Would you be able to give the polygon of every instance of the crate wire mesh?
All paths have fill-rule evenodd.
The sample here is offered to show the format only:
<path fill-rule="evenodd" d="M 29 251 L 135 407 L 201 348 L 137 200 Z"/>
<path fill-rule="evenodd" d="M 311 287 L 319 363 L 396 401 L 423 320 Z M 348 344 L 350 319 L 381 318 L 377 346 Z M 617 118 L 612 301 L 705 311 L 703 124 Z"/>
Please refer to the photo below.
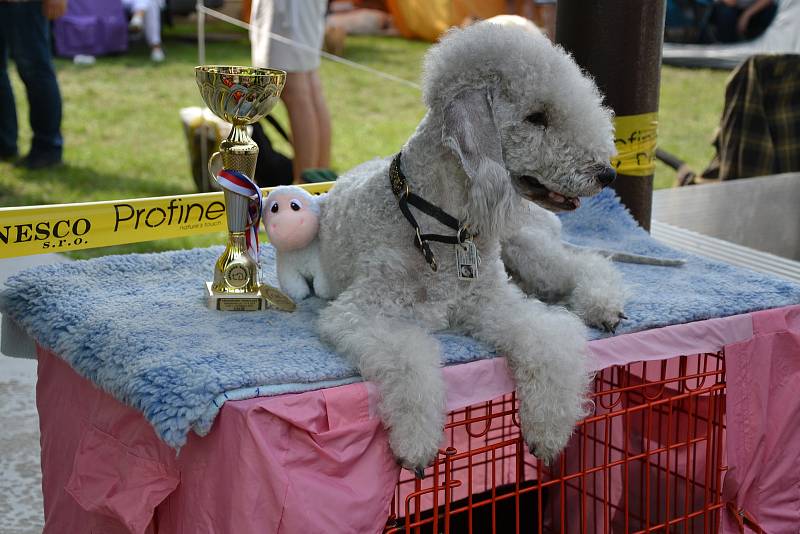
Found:
<path fill-rule="evenodd" d="M 596 375 L 592 398 L 596 411 L 579 423 L 568 447 L 553 466 L 546 466 L 530 454 L 520 436 L 514 393 L 450 413 L 445 428 L 445 445 L 422 481 L 403 470 L 395 492 L 385 533 L 550 533 L 711 533 L 719 530 L 723 473 L 726 469 L 724 453 L 725 376 L 723 352 L 608 367 Z"/>

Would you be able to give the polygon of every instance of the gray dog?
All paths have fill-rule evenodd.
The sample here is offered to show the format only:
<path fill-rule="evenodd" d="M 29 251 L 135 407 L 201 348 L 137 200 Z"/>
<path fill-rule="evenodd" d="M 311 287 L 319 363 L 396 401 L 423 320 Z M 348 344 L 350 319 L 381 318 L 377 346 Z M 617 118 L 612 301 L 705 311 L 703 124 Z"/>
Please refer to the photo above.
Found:
<path fill-rule="evenodd" d="M 564 51 L 542 37 L 517 28 L 481 23 L 464 30 L 453 30 L 426 54 L 423 99 L 430 110 L 395 159 L 370 162 L 341 177 L 322 206 L 320 229 L 321 262 L 336 299 L 321 312 L 319 327 L 323 337 L 357 365 L 365 379 L 375 382 L 381 394 L 380 412 L 389 433 L 391 447 L 403 466 L 419 471 L 437 455 L 445 416 L 445 392 L 440 366 L 440 346 L 430 333 L 451 328 L 489 343 L 506 356 L 517 386 L 522 435 L 538 458 L 551 461 L 565 445 L 577 420 L 587 413 L 586 323 L 613 329 L 622 316 L 625 293 L 620 278 L 607 259 L 586 251 L 569 251 L 561 245 L 559 220 L 548 210 L 576 209 L 580 198 L 596 194 L 615 177 L 607 162 L 614 153 L 612 118 L 595 86 Z"/>

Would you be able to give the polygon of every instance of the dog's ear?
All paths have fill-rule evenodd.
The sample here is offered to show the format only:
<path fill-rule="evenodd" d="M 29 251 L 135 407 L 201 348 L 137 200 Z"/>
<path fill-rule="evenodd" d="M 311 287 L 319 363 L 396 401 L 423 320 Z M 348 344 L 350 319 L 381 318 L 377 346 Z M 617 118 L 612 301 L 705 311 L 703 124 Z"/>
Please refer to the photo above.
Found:
<path fill-rule="evenodd" d="M 444 109 L 442 142 L 453 151 L 459 159 L 462 167 L 470 182 L 467 192 L 468 205 L 466 222 L 478 233 L 502 236 L 515 204 L 516 195 L 510 181 L 504 164 L 500 133 L 496 125 L 490 94 L 486 88 L 462 91 Z"/>
<path fill-rule="evenodd" d="M 465 172 L 473 181 L 478 179 L 482 169 L 496 164 L 504 168 L 500 135 L 496 126 L 489 92 L 485 89 L 463 90 L 445 107 L 442 130 L 442 140 L 445 146 L 449 147 L 458 157 Z"/>

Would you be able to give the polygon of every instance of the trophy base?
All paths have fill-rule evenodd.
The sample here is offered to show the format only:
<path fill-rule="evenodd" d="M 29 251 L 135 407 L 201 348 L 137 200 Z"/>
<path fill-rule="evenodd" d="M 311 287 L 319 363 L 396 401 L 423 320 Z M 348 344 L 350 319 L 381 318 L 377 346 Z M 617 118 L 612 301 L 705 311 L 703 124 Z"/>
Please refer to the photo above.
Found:
<path fill-rule="evenodd" d="M 211 309 L 221 311 L 258 311 L 272 309 L 289 312 L 295 311 L 296 307 L 295 303 L 278 289 L 266 284 L 261 284 L 259 292 L 238 294 L 220 293 L 213 291 L 211 282 L 206 282 L 206 294 L 207 306 Z"/>
<path fill-rule="evenodd" d="M 260 293 L 243 293 L 239 294 L 219 293 L 212 290 L 212 282 L 206 282 L 207 295 L 206 293 L 207 304 L 210 309 L 221 311 L 259 311 L 267 309 L 267 303 Z"/>

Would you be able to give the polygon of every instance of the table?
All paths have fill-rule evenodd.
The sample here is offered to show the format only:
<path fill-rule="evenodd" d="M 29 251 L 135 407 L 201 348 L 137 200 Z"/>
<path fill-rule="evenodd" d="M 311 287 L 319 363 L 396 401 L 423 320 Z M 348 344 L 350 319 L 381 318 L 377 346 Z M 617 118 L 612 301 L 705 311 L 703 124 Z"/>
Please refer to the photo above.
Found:
<path fill-rule="evenodd" d="M 52 352 L 39 348 L 37 399 L 41 426 L 43 487 L 46 523 L 44 533 L 173 534 L 295 532 L 382 532 L 400 472 L 389 449 L 386 434 L 377 417 L 374 388 L 366 382 L 297 394 L 226 402 L 209 434 L 201 439 L 193 433 L 178 455 L 158 438 L 139 412 L 123 405 L 82 378 Z M 637 360 L 653 361 L 676 355 L 724 351 L 727 383 L 726 473 L 722 499 L 747 512 L 768 532 L 794 532 L 800 521 L 800 429 L 796 423 L 800 402 L 800 305 L 655 329 L 590 342 L 596 369 Z M 506 393 L 514 389 L 502 357 L 445 367 L 449 410 L 456 410 Z M 723 532 L 739 532 L 732 516 L 723 511 Z"/>

